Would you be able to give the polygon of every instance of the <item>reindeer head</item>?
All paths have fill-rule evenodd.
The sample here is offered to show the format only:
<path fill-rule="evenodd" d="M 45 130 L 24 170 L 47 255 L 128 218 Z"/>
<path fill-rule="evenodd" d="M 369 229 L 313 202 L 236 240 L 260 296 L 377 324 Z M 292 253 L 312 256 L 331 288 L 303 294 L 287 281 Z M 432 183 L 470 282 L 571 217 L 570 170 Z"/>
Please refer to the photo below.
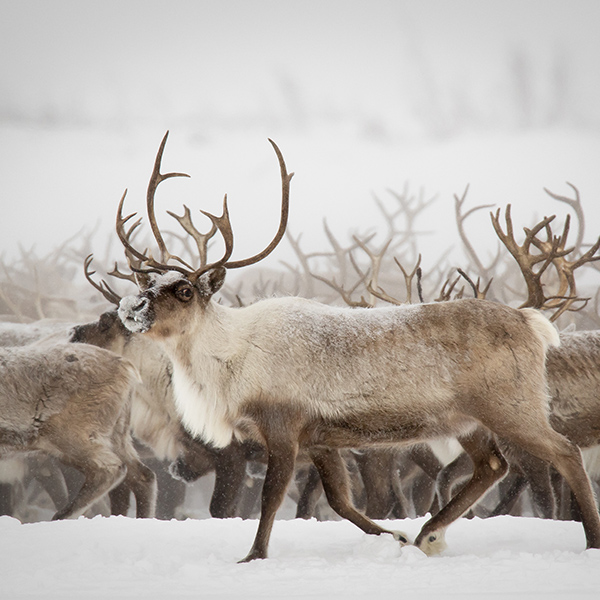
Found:
<path fill-rule="evenodd" d="M 170 173 L 164 174 L 160 172 L 162 157 L 168 135 L 168 131 L 161 143 L 155 162 L 147 193 L 147 212 L 152 231 L 160 252 L 160 260 L 154 259 L 149 253 L 141 252 L 133 247 L 130 240 L 132 232 L 140 225 L 140 218 L 126 231 L 125 225 L 136 213 L 123 217 L 122 210 L 126 192 L 121 199 L 118 209 L 116 225 L 117 233 L 125 249 L 131 268 L 136 274 L 140 293 L 136 296 L 127 296 L 121 300 L 118 312 L 123 323 L 132 332 L 149 334 L 154 337 L 166 337 L 182 331 L 192 319 L 201 319 L 213 296 L 223 285 L 227 270 L 254 264 L 267 257 L 281 241 L 286 228 L 289 210 L 289 187 L 293 173 L 288 174 L 282 154 L 276 144 L 270 140 L 279 161 L 282 183 L 282 198 L 280 224 L 277 233 L 271 242 L 264 250 L 249 258 L 236 261 L 230 260 L 233 250 L 233 234 L 227 206 L 227 196 L 224 197 L 222 216 L 217 216 L 201 210 L 212 222 L 211 230 L 204 234 L 198 231 L 192 223 L 189 209 L 184 206 L 184 216 L 179 216 L 169 212 L 195 241 L 199 257 L 199 265 L 196 269 L 182 259 L 168 251 L 157 224 L 154 209 L 154 198 L 157 187 L 164 180 L 173 177 L 188 177 L 182 173 Z M 217 231 L 221 233 L 226 250 L 220 259 L 212 263 L 207 263 L 207 244 Z"/>

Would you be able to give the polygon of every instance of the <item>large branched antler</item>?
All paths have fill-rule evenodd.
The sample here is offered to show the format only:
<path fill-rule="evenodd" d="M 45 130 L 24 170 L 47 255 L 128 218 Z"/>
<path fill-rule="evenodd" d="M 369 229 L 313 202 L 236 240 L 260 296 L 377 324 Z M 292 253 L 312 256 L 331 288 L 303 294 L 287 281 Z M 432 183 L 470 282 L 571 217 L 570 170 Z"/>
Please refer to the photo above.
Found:
<path fill-rule="evenodd" d="M 520 246 L 515 242 L 509 204 L 506 209 L 505 216 L 507 230 L 505 234 L 499 223 L 500 209 L 495 215 L 491 214 L 492 222 L 497 234 L 519 265 L 528 289 L 528 298 L 522 306 L 528 306 L 544 310 L 554 310 L 550 320 L 554 321 L 565 312 L 581 310 L 587 303 L 589 298 L 578 298 L 574 273 L 577 268 L 587 263 L 600 260 L 600 256 L 594 256 L 600 247 L 600 239 L 583 255 L 573 260 L 568 260 L 567 256 L 575 251 L 573 247 L 567 249 L 567 240 L 570 229 L 570 216 L 567 215 L 561 236 L 555 236 L 550 225 L 556 216 L 546 217 L 531 229 L 523 228 L 526 235 L 524 243 Z M 556 294 L 547 295 L 541 278 L 552 264 L 558 276 L 558 289 Z M 537 236 L 543 229 L 546 233 L 546 240 L 542 240 Z M 540 252 L 534 255 L 531 251 L 531 245 Z M 574 303 L 584 303 L 577 308 Z M 535 270 L 536 265 L 541 265 Z"/>
<path fill-rule="evenodd" d="M 527 299 L 520 307 L 543 308 L 546 301 L 542 281 L 542 276 L 555 258 L 559 255 L 558 249 L 559 239 L 555 238 L 552 242 L 552 246 L 548 253 L 532 254 L 531 249 L 536 235 L 553 221 L 556 216 L 546 217 L 531 229 L 524 228 L 526 235 L 524 242 L 520 245 L 515 241 L 511 213 L 511 206 L 509 203 L 505 210 L 506 233 L 500 224 L 500 209 L 495 213 L 490 213 L 493 226 L 498 236 L 504 245 L 515 259 L 521 271 L 527 287 Z"/>
<path fill-rule="evenodd" d="M 550 320 L 555 320 L 566 311 L 577 311 L 583 309 L 591 298 L 578 298 L 574 271 L 587 263 L 598 261 L 600 256 L 594 256 L 600 247 L 600 238 L 581 256 L 573 260 L 568 260 L 567 256 L 575 251 L 575 247 L 566 249 L 567 238 L 570 230 L 570 216 L 567 215 L 562 234 L 554 239 L 549 223 L 546 227 L 548 240 L 544 241 L 534 238 L 533 243 L 541 252 L 548 256 L 552 255 L 554 247 L 556 247 L 552 262 L 558 276 L 558 290 L 555 295 L 546 299 L 544 308 L 555 310 Z M 582 303 L 576 308 L 575 303 Z"/>
<path fill-rule="evenodd" d="M 131 233 L 140 225 L 140 218 L 126 229 L 126 224 L 135 217 L 136 213 L 123 217 L 123 206 L 127 191 L 123 194 L 117 212 L 116 228 L 118 236 L 129 256 L 140 262 L 138 266 L 132 266 L 132 270 L 141 273 L 163 273 L 169 271 L 176 271 L 181 273 L 191 281 L 195 281 L 205 272 L 213 268 L 220 267 L 231 269 L 252 265 L 267 257 L 281 241 L 286 229 L 289 212 L 289 186 L 294 173 L 288 173 L 282 154 L 276 144 L 269 139 L 276 153 L 279 162 L 282 182 L 282 198 L 280 224 L 274 238 L 266 248 L 252 257 L 236 261 L 230 261 L 233 250 L 233 233 L 227 205 L 227 196 L 224 197 L 222 214 L 217 216 L 205 211 L 200 211 L 211 220 L 212 226 L 208 234 L 201 234 L 192 223 L 189 211 L 186 206 L 183 217 L 170 213 L 196 242 L 200 260 L 200 265 L 196 270 L 179 257 L 169 252 L 162 236 L 155 217 L 154 200 L 157 187 L 164 180 L 175 177 L 189 177 L 185 173 L 161 173 L 161 162 L 168 135 L 167 131 L 162 141 L 157 154 L 147 193 L 147 212 L 152 231 L 160 252 L 160 260 L 155 260 L 149 252 L 141 252 L 133 247 L 130 241 Z M 221 233 L 225 246 L 224 254 L 220 259 L 212 263 L 207 262 L 207 244 L 217 231 Z M 169 260 L 175 260 L 180 264 L 169 264 Z"/>

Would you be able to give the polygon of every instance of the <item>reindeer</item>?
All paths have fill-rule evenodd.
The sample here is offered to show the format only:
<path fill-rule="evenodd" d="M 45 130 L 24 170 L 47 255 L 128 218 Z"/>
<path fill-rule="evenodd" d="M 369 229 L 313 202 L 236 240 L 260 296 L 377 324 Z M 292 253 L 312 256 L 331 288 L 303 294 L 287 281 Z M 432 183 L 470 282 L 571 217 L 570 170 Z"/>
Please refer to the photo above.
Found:
<path fill-rule="evenodd" d="M 53 520 L 76 517 L 84 513 L 89 506 L 124 479 L 136 495 L 138 517 L 152 517 L 154 513 L 155 485 L 154 474 L 140 462 L 132 445 L 129 430 L 129 398 L 133 382 L 139 376 L 131 364 L 110 352 L 92 346 L 57 343 L 0 349 L 0 454 L 7 455 L 32 452 L 42 452 L 58 458 L 63 462 L 74 467 L 84 475 L 85 480 L 77 495 L 64 507 L 55 513 Z"/>
<path fill-rule="evenodd" d="M 547 359 L 547 377 L 550 396 L 549 419 L 553 428 L 583 450 L 590 450 L 600 445 L 600 403 L 597 396 L 600 385 L 600 331 L 582 331 L 578 332 L 564 332 L 560 334 L 561 346 L 549 348 Z M 512 508 L 522 490 L 529 484 L 531 489 L 534 510 L 541 518 L 553 518 L 557 516 L 556 503 L 548 464 L 501 439 L 501 447 L 509 462 L 515 478 L 510 486 L 501 496 L 499 503 L 491 509 L 490 516 L 504 514 Z M 438 475 L 437 486 L 441 504 L 449 500 L 452 488 L 469 475 L 472 469 L 469 457 L 463 454 L 447 465 Z"/>
<path fill-rule="evenodd" d="M 406 535 L 385 529 L 358 512 L 349 501 L 346 474 L 339 449 L 404 445 L 435 438 L 455 436 L 474 462 L 474 476 L 442 510 L 425 523 L 413 544 L 430 555 L 444 548 L 444 532 L 451 523 L 462 515 L 488 488 L 505 475 L 508 466 L 492 434 L 503 436 L 554 466 L 565 476 L 579 503 L 588 547 L 600 548 L 600 522 L 591 487 L 578 448 L 551 427 L 547 414 L 545 355 L 548 347 L 559 343 L 557 330 L 535 309 L 518 310 L 483 300 L 465 300 L 397 307 L 368 309 L 336 308 L 298 297 L 270 298 L 240 309 L 221 306 L 213 298 L 224 282 L 227 270 L 255 264 L 270 254 L 282 238 L 287 222 L 290 180 L 280 149 L 271 141 L 279 161 L 282 183 L 282 209 L 279 229 L 270 244 L 254 257 L 233 261 L 233 234 L 225 198 L 221 217 L 206 213 L 225 240 L 225 253 L 219 260 L 195 268 L 172 262 L 154 218 L 154 193 L 161 182 L 180 173 L 160 173 L 166 135 L 159 149 L 147 193 L 148 217 L 161 254 L 159 260 L 131 246 L 123 229 L 133 214 L 123 218 L 124 193 L 117 211 L 117 234 L 127 250 L 139 258 L 147 283 L 140 284 L 140 294 L 123 298 L 118 313 L 127 328 L 159 342 L 172 361 L 175 396 L 186 429 L 221 448 L 236 438 L 254 437 L 266 447 L 268 458 L 258 531 L 245 561 L 265 558 L 275 515 L 291 479 L 299 448 L 306 449 L 320 474 L 329 503 L 336 512 L 370 534 L 390 533 L 402 544 L 410 543 Z"/>
<path fill-rule="evenodd" d="M 577 312 L 587 304 L 588 299 L 579 297 L 576 289 L 575 270 L 600 259 L 596 254 L 600 246 L 600 238 L 585 252 L 580 252 L 583 236 L 584 221 L 577 188 L 571 186 L 575 192 L 575 200 L 570 200 L 547 191 L 553 198 L 569 203 L 575 209 L 579 222 L 579 233 L 574 247 L 567 249 L 567 240 L 570 229 L 570 216 L 566 217 L 562 233 L 558 236 L 554 236 L 551 225 L 556 216 L 545 217 L 531 228 L 524 228 L 525 238 L 521 245 L 515 240 L 510 203 L 505 210 L 505 229 L 500 224 L 500 209 L 490 215 L 493 227 L 500 240 L 515 260 L 527 288 L 527 297 L 523 305 L 553 312 L 549 320 L 554 321 L 568 311 Z M 550 396 L 549 413 L 552 427 L 582 449 L 596 448 L 600 443 L 600 404 L 597 399 L 600 386 L 600 334 L 596 331 L 567 332 L 560 333 L 561 345 L 557 348 L 550 348 L 547 357 L 547 374 Z M 503 449 L 517 478 L 490 514 L 501 514 L 510 509 L 521 491 L 529 482 L 532 492 L 534 509 L 544 518 L 554 518 L 556 510 L 549 469 L 543 461 L 503 442 Z M 471 469 L 469 459 L 463 454 L 440 473 L 438 487 L 442 503 L 450 497 L 452 487 L 460 478 L 468 475 Z M 462 272 L 469 282 L 476 297 L 485 297 L 489 284 L 484 293 Z M 548 291 L 552 282 L 557 289 L 550 297 Z M 465 236 L 460 234 L 467 248 L 472 247 Z M 539 239 L 538 233 L 546 231 L 546 240 Z M 550 276 L 550 267 L 554 267 L 555 282 Z M 470 210 L 467 214 L 487 206 L 479 206 Z M 457 206 L 465 201 L 456 197 Z M 570 256 L 580 253 L 579 257 Z"/>
<path fill-rule="evenodd" d="M 76 492 L 82 485 L 81 474 L 73 469 L 70 469 L 54 458 L 46 455 L 21 454 L 0 459 L 0 513 L 16 517 L 20 520 L 28 522 L 37 518 L 27 491 L 36 480 L 49 497 L 56 508 L 61 508 L 68 503 L 69 489 Z M 29 323 L 9 322 L 0 322 L 0 347 L 26 346 L 42 339 L 47 340 L 50 336 L 57 341 L 66 341 L 71 324 L 53 319 L 43 319 Z"/>

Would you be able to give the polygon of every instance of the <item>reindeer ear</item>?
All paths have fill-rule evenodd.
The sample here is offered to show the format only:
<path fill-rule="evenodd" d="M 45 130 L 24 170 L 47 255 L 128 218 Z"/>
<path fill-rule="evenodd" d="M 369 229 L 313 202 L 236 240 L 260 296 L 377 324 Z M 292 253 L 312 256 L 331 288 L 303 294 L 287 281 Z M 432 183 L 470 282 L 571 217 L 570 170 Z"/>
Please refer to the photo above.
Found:
<path fill-rule="evenodd" d="M 222 286 L 225 280 L 226 270 L 224 267 L 217 267 L 212 269 L 211 269 L 201 275 L 196 282 L 195 285 L 201 295 L 205 297 L 210 297 L 216 293 Z"/>
<path fill-rule="evenodd" d="M 137 284 L 140 290 L 143 291 L 147 290 L 150 285 L 151 280 L 149 274 L 139 272 L 135 272 L 134 275 Z"/>

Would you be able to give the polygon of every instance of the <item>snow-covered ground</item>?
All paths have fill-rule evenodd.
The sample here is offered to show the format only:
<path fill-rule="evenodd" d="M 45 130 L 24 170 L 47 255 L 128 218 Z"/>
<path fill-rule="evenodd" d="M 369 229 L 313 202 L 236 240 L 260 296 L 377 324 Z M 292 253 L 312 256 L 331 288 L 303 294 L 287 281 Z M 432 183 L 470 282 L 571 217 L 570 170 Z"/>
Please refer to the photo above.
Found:
<path fill-rule="evenodd" d="M 0 592 L 2 599 L 39 598 L 50 600 L 136 598 L 163 600 L 169 598 L 243 598 L 247 600 L 272 598 L 359 599 L 490 599 L 598 599 L 600 592 L 600 550 L 586 550 L 583 531 L 580 523 L 503 516 L 487 519 L 461 519 L 450 527 L 447 534 L 448 547 L 441 556 L 427 557 L 414 547 L 401 547 L 389 536 L 368 536 L 346 521 L 276 520 L 268 560 L 236 564 L 249 550 L 257 525 L 256 521 L 206 519 L 181 521 L 136 520 L 123 517 L 84 519 L 62 522 L 45 522 L 23 525 L 8 517 L 0 518 L 2 561 Z M 424 519 L 387 522 L 388 526 L 416 535 Z"/>

